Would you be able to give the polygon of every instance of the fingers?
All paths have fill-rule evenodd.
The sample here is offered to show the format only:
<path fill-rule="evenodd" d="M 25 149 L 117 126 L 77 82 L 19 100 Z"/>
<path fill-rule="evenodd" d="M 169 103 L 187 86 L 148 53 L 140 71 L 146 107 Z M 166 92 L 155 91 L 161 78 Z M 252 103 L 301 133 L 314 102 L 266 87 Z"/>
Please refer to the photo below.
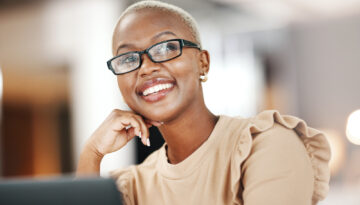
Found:
<path fill-rule="evenodd" d="M 113 130 L 117 132 L 124 129 L 126 130 L 127 137 L 125 137 L 129 140 L 130 140 L 135 136 L 139 136 L 142 142 L 145 146 L 150 146 L 150 141 L 149 136 L 150 138 L 149 128 L 152 126 L 160 127 L 159 126 L 163 125 L 163 122 L 156 121 L 145 119 L 141 116 L 138 114 L 131 111 L 128 111 L 114 110 L 111 118 L 114 122 L 110 124 L 113 124 Z"/>
<path fill-rule="evenodd" d="M 146 125 L 141 125 L 144 124 L 144 123 L 140 121 L 134 116 L 120 116 L 114 121 L 113 126 L 113 130 L 120 133 L 121 131 L 125 131 L 125 134 L 128 141 L 132 139 L 135 136 L 139 136 L 140 138 L 143 134 L 144 133 L 148 133 L 148 131 L 146 127 Z M 145 126 L 145 130 L 144 128 Z"/>
<path fill-rule="evenodd" d="M 154 126 L 159 127 L 164 124 L 163 122 L 150 120 L 146 119 L 145 120 L 146 124 L 149 125 L 151 126 L 149 127 Z"/>
<path fill-rule="evenodd" d="M 160 126 L 164 124 L 163 122 L 156 121 L 145 119 L 141 119 L 144 120 L 146 127 L 149 128 L 153 126 L 159 127 Z M 150 146 L 150 141 L 148 136 L 146 139 L 146 144 L 148 146 Z M 145 139 L 142 139 L 143 144 L 145 140 Z"/>
<path fill-rule="evenodd" d="M 125 129 L 127 132 L 127 139 L 131 140 L 134 136 L 138 136 L 141 139 L 142 143 L 146 146 L 150 146 L 149 133 L 149 129 L 148 131 L 149 126 L 144 120 L 142 117 L 134 113 L 130 112 L 122 112 L 117 115 L 116 116 L 113 123 L 113 130 L 118 132 Z"/>
<path fill-rule="evenodd" d="M 88 141 L 88 146 L 92 146 L 92 150 L 96 150 L 97 153 L 101 153 L 103 155 L 116 151 L 120 149 L 136 136 L 140 137 L 143 144 L 150 147 L 149 131 L 148 127 L 151 127 L 151 124 L 145 122 L 143 118 L 139 115 L 133 112 L 129 111 L 125 111 L 114 109 L 103 122 L 95 131 L 91 136 Z"/>
<path fill-rule="evenodd" d="M 141 126 L 137 119 L 132 116 L 123 115 L 115 117 L 112 121 L 114 121 L 110 124 L 112 124 L 112 129 L 115 131 L 127 130 L 131 130 L 135 131 L 132 133 L 136 135 L 141 135 Z"/>
<path fill-rule="evenodd" d="M 142 131 L 140 136 L 138 137 L 140 137 L 143 144 L 147 146 L 150 146 L 150 141 L 149 137 L 150 137 L 148 126 L 145 122 L 141 116 L 137 115 L 135 117 L 138 121 L 140 123 L 141 129 Z"/>
<path fill-rule="evenodd" d="M 136 136 L 135 131 L 135 129 L 130 126 L 132 125 L 130 125 L 126 127 L 127 129 L 120 131 L 123 132 L 127 137 L 127 141 L 129 141 Z"/>

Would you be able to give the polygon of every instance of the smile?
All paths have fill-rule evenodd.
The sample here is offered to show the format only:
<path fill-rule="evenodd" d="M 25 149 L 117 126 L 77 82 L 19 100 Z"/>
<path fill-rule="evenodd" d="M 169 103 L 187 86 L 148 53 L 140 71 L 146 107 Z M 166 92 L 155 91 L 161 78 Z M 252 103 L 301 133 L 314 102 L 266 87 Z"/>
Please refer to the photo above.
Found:
<path fill-rule="evenodd" d="M 152 94 L 160 92 L 160 91 L 168 89 L 173 87 L 173 84 L 169 83 L 165 83 L 167 84 L 158 84 L 148 88 L 144 90 L 142 94 L 144 95 L 142 96 L 147 96 Z"/>

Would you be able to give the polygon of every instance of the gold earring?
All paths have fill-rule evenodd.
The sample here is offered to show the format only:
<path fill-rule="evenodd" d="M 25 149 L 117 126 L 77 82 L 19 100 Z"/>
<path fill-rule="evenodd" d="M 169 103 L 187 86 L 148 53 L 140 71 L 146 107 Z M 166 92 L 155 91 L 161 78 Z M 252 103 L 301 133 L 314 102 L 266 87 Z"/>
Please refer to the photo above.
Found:
<path fill-rule="evenodd" d="M 206 71 L 204 74 L 200 75 L 200 77 L 199 77 L 201 82 L 205 82 L 209 79 L 208 78 Z"/>

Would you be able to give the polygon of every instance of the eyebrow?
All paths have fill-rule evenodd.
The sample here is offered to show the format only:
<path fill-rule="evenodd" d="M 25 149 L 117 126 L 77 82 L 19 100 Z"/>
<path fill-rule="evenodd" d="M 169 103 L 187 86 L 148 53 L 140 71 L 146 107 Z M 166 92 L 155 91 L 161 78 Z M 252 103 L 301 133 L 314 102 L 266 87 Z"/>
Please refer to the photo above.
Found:
<path fill-rule="evenodd" d="M 178 36 L 174 33 L 170 31 L 165 31 L 163 32 L 162 32 L 158 34 L 153 37 L 152 36 L 152 40 L 155 40 L 159 38 L 164 35 L 172 35 L 176 37 Z"/>
<path fill-rule="evenodd" d="M 178 36 L 174 33 L 170 31 L 165 31 L 163 32 L 162 32 L 158 34 L 157 34 L 153 37 L 150 39 L 153 41 L 160 38 L 161 36 L 166 35 L 172 35 L 176 37 Z M 119 50 L 125 48 L 134 46 L 131 44 L 124 44 L 120 46 L 119 46 L 116 52 L 116 55 L 118 55 Z"/>

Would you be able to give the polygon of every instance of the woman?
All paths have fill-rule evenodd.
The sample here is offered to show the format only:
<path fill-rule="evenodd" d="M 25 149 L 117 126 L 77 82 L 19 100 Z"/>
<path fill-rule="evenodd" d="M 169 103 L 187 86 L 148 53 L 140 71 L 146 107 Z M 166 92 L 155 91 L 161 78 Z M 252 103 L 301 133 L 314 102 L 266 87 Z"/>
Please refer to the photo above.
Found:
<path fill-rule="evenodd" d="M 119 150 L 136 136 L 140 137 L 144 145 L 150 146 L 148 127 L 157 126 L 165 140 L 165 144 L 138 166 L 132 166 L 127 169 L 113 171 L 112 176 L 116 179 L 124 200 L 128 204 L 244 204 L 248 205 L 275 204 L 314 204 L 325 197 L 328 190 L 329 174 L 328 163 L 330 156 L 329 146 L 324 136 L 318 131 L 309 127 L 300 119 L 290 116 L 283 116 L 275 111 L 265 111 L 250 119 L 245 119 L 214 115 L 205 107 L 201 83 L 206 81 L 206 75 L 209 71 L 209 53 L 202 48 L 195 22 L 189 14 L 177 7 L 156 1 L 143 1 L 130 6 L 121 16 L 115 28 L 113 36 L 113 53 L 115 57 L 108 61 L 109 68 L 117 77 L 118 85 L 125 101 L 132 111 L 114 110 L 89 139 L 81 154 L 77 174 L 99 173 L 100 161 L 105 154 Z"/>

